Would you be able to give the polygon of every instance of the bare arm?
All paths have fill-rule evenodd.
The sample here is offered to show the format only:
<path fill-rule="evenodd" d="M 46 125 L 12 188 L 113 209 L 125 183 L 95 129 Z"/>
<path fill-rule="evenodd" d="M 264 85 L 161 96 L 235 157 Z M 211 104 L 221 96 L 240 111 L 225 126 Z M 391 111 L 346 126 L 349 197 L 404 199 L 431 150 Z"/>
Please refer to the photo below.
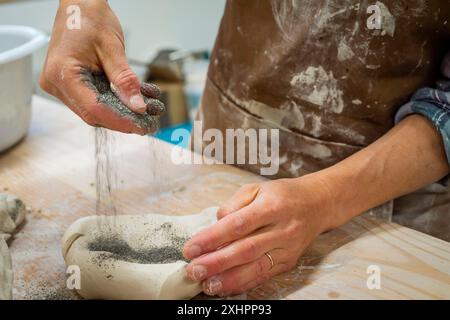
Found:
<path fill-rule="evenodd" d="M 357 215 L 390 200 L 412 192 L 439 180 L 447 175 L 450 169 L 445 154 L 441 135 L 430 121 L 419 115 L 414 115 L 405 119 L 380 139 L 368 147 L 334 166 L 320 173 L 326 181 L 335 200 L 336 206 L 334 217 L 330 217 L 330 226 L 334 227 L 342 224 Z"/>

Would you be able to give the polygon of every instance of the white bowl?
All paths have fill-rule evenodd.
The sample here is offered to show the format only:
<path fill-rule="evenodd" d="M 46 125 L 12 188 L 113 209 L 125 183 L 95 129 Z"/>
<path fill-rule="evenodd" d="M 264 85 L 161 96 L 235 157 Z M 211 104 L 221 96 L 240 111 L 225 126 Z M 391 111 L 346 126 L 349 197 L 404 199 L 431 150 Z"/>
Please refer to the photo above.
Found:
<path fill-rule="evenodd" d="M 44 45 L 48 41 L 48 37 L 43 33 L 30 27 L 20 26 L 4 26 L 0 25 L 0 152 L 9 148 L 22 139 L 26 134 L 29 127 L 31 115 L 31 102 L 33 86 L 32 54 Z"/>

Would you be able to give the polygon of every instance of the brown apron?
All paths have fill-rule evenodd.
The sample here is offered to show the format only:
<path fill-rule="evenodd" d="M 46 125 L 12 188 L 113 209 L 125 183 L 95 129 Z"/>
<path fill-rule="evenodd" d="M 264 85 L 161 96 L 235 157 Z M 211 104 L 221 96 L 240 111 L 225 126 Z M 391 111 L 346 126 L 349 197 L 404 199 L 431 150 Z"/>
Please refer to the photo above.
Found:
<path fill-rule="evenodd" d="M 349 0 L 228 0 L 212 57 L 206 88 L 198 118 L 203 122 L 203 130 L 217 128 L 223 132 L 227 129 L 280 128 L 280 171 L 276 177 L 297 177 L 331 166 L 370 144 L 392 128 L 396 111 L 420 87 L 432 84 L 439 76 L 439 66 L 450 45 L 450 0 L 416 0 L 355 1 Z M 448 189 L 437 184 L 377 208 L 376 214 L 450 241 L 450 193 Z M 242 165 L 246 169 L 259 174 L 259 165 Z M 375 3 L 376 11 L 368 10 Z M 373 21 L 382 22 L 374 26 Z"/>

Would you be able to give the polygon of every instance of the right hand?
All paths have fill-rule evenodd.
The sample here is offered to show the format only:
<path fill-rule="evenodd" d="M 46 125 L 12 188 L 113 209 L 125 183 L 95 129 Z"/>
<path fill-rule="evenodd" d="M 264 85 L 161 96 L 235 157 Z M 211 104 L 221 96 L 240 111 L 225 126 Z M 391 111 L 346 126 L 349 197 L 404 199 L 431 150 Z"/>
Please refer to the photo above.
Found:
<path fill-rule="evenodd" d="M 137 77 L 130 68 L 125 55 L 124 36 L 119 21 L 109 6 L 106 0 L 87 1 L 61 0 L 55 21 L 46 61 L 40 80 L 41 87 L 50 94 L 58 98 L 87 123 L 93 126 L 98 126 L 127 133 L 147 134 L 144 129 L 134 124 L 130 118 L 120 116 L 107 106 L 98 102 L 95 92 L 85 84 L 81 71 L 104 72 L 116 90 L 116 94 L 123 104 L 136 113 L 142 114 L 146 112 L 149 107 L 145 103 L 141 92 L 150 98 L 157 99 L 159 94 L 157 87 L 145 84 L 143 89 Z M 81 11 L 81 28 L 72 30 L 67 27 L 67 22 L 69 15 L 66 11 L 69 5 L 78 5 Z"/>

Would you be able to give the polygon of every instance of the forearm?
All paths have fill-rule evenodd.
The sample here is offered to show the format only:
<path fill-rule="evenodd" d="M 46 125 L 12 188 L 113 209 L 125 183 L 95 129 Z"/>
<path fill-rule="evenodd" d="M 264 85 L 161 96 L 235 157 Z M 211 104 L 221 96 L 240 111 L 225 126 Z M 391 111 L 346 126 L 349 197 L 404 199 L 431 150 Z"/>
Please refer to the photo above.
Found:
<path fill-rule="evenodd" d="M 332 228 L 343 224 L 355 216 L 390 200 L 412 192 L 439 180 L 447 175 L 450 171 L 444 148 L 442 137 L 433 125 L 426 119 L 418 115 L 413 115 L 404 120 L 377 141 L 366 148 L 332 167 L 318 173 L 319 177 L 327 188 L 332 198 L 333 208 L 330 213 L 328 225 Z"/>

